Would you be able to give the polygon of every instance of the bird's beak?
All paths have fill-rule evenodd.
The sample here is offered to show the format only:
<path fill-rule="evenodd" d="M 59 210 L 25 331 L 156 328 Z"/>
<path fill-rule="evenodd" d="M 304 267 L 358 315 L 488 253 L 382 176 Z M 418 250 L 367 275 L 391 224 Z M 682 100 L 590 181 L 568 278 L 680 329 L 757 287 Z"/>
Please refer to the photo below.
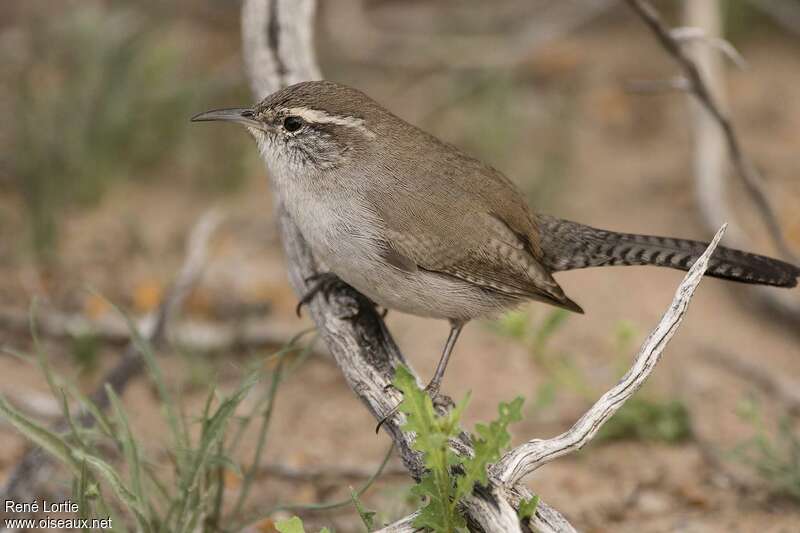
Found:
<path fill-rule="evenodd" d="M 248 126 L 262 129 L 263 124 L 255 119 L 253 110 L 249 108 L 231 108 L 229 109 L 221 109 L 208 111 L 191 117 L 191 122 L 209 121 L 227 121 L 236 122 Z"/>

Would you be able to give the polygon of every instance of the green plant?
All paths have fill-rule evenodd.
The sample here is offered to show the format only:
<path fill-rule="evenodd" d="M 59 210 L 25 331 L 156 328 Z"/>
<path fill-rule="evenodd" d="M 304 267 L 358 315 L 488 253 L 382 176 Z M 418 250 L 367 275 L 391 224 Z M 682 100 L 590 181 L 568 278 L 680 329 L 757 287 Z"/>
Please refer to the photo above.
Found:
<path fill-rule="evenodd" d="M 376 512 L 366 509 L 360 499 L 358 492 L 351 487 L 350 488 L 351 498 L 354 506 L 368 533 L 373 531 L 375 528 L 375 518 Z"/>
<path fill-rule="evenodd" d="M 534 515 L 539 504 L 540 498 L 538 495 L 535 495 L 530 498 L 526 500 L 521 500 L 518 511 L 518 515 L 521 520 L 528 520 Z"/>
<path fill-rule="evenodd" d="M 787 415 L 780 416 L 775 430 L 768 429 L 761 407 L 755 398 L 750 398 L 740 403 L 738 410 L 739 416 L 750 424 L 754 430 L 754 435 L 736 446 L 733 451 L 733 455 L 756 472 L 761 478 L 765 480 L 773 492 L 800 501 L 800 435 L 791 417 Z"/>
<path fill-rule="evenodd" d="M 422 453 L 427 472 L 411 492 L 425 502 L 413 526 L 445 533 L 455 531 L 467 526 L 465 520 L 457 511 L 458 501 L 471 493 L 476 484 L 487 484 L 487 466 L 499 459 L 500 455 L 510 444 L 510 436 L 507 430 L 509 424 L 521 419 L 522 398 L 517 398 L 511 402 L 499 404 L 499 417 L 489 424 L 477 424 L 473 438 L 473 457 L 465 457 L 455 454 L 449 444 L 450 439 L 457 437 L 461 430 L 459 424 L 461 416 L 468 402 L 468 396 L 446 415 L 437 415 L 429 395 L 420 389 L 411 373 L 403 366 L 396 370 L 394 384 L 404 395 L 399 410 L 407 415 L 407 420 L 402 429 L 416 433 L 414 449 Z"/>
<path fill-rule="evenodd" d="M 300 345 L 301 335 L 272 357 L 278 360 L 268 385 L 243 415 L 235 414 L 246 396 L 250 395 L 262 372 L 263 359 L 257 357 L 243 373 L 244 377 L 231 392 L 221 393 L 216 386 L 210 386 L 202 412 L 192 419 L 184 415 L 171 389 L 167 384 L 153 349 L 129 322 L 133 339 L 144 360 L 148 376 L 159 396 L 168 433 L 167 448 L 172 469 L 149 460 L 147 446 L 135 433 L 122 401 L 110 387 L 106 388 L 110 403 L 109 413 L 103 412 L 72 383 L 53 371 L 45 352 L 39 344 L 32 311 L 32 332 L 36 357 L 8 350 L 11 354 L 37 365 L 45 377 L 53 394 L 61 403 L 67 431 L 54 431 L 24 415 L 0 395 L 0 415 L 28 439 L 63 464 L 72 480 L 73 500 L 79 503 L 80 516 L 112 516 L 115 530 L 124 531 L 131 529 L 147 532 L 178 532 L 199 529 L 215 530 L 237 519 L 248 497 L 254 476 L 267 442 L 268 429 L 278 388 L 282 380 L 299 366 L 311 352 L 311 343 Z M 229 516 L 222 507 L 224 487 L 224 471 L 233 472 L 242 478 L 238 499 Z M 248 427 L 257 424 L 257 447 L 250 461 L 240 459 L 238 449 L 243 434 Z M 93 417 L 94 425 L 90 428 L 78 423 L 74 414 L 75 405 Z M 286 357 L 292 354 L 300 354 L 291 365 Z"/>

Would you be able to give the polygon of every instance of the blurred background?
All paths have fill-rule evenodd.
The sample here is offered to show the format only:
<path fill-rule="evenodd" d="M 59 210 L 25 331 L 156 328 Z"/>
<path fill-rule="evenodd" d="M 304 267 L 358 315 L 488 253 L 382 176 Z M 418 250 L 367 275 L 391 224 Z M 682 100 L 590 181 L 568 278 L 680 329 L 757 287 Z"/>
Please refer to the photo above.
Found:
<path fill-rule="evenodd" d="M 204 211 L 216 206 L 226 219 L 212 239 L 204 276 L 186 303 L 179 323 L 196 329 L 160 349 L 165 376 L 188 420 L 199 415 L 212 383 L 221 391 L 233 391 L 248 368 L 275 374 L 274 353 L 311 323 L 293 316 L 297 299 L 288 286 L 267 181 L 251 140 L 240 128 L 189 124 L 191 115 L 208 109 L 250 105 L 239 43 L 239 3 L 228 0 L 30 0 L 0 3 L 0 275 L 0 394 L 34 419 L 50 424 L 61 414 L 61 399 L 52 395 L 41 369 L 12 354 L 34 352 L 28 315 L 35 299 L 40 347 L 62 379 L 88 394 L 120 359 L 127 333 L 116 306 L 138 321 L 155 311 L 182 264 L 187 236 Z M 679 91 L 631 91 L 631 82 L 668 79 L 678 74 L 675 65 L 626 5 L 612 1 L 505 0 L 501 2 L 410 0 L 340 0 L 319 2 L 317 51 L 327 77 L 360 88 L 401 117 L 489 162 L 516 182 L 536 210 L 612 230 L 705 239 L 710 236 L 698 209 L 693 174 L 693 108 Z M 540 469 L 527 482 L 580 529 L 590 531 L 796 531 L 800 520 L 800 400 L 800 335 L 797 327 L 754 304 L 738 286 L 708 279 L 702 283 L 686 320 L 651 381 L 586 450 Z M 675 271 L 629 267 L 564 273 L 557 278 L 587 314 L 577 317 L 533 303 L 495 321 L 470 324 L 457 348 L 443 388 L 456 399 L 472 391 L 466 426 L 495 417 L 498 402 L 525 396 L 525 419 L 513 427 L 514 441 L 559 434 L 622 375 L 637 348 L 667 306 L 682 275 Z M 320 345 L 309 357 L 296 356 L 275 397 L 268 437 L 245 509 L 253 511 L 288 502 L 311 503 L 340 498 L 378 466 L 389 442 L 350 391 Z M 722 84 L 746 152 L 757 162 L 790 245 L 800 251 L 800 98 L 800 1 L 720 0 L 718 20 L 726 36 L 748 62 L 744 70 L 726 62 Z M 150 381 L 136 378 L 122 398 L 142 448 L 154 465 L 169 464 L 160 399 Z M 405 354 L 424 377 L 432 374 L 448 325 L 390 312 L 387 323 Z M 408 496 L 410 483 L 394 457 L 382 479 L 363 496 L 382 521 L 398 518 L 418 505 Z M 751 201 L 731 174 L 728 201 L 754 252 L 776 254 Z M 363 530 L 352 506 L 326 511 L 298 511 L 310 528 L 326 525 L 343 532 Z M 0 478 L 5 479 L 27 448 L 27 442 L 0 417 Z M 673 26 L 686 25 L 683 1 L 655 3 Z M 261 441 L 255 427 L 243 431 L 239 457 L 250 458 Z M 243 478 L 233 468 L 223 469 L 226 497 L 235 501 Z M 68 476 L 62 471 L 45 490 L 68 492 Z M 268 532 L 280 511 L 250 527 Z"/>

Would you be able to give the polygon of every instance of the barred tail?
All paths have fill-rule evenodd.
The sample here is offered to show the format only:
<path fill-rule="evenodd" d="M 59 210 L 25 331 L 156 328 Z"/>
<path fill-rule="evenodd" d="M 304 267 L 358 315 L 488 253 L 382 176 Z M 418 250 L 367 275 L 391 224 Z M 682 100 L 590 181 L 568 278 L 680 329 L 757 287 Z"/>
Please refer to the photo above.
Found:
<path fill-rule="evenodd" d="M 541 231 L 541 243 L 544 264 L 553 271 L 559 271 L 599 266 L 638 265 L 652 265 L 687 270 L 707 247 L 707 243 L 682 239 L 611 232 L 552 217 L 539 215 L 537 220 Z M 800 274 L 800 268 L 783 261 L 724 247 L 718 247 L 711 258 L 706 275 L 744 283 L 768 285 L 780 287 L 796 287 Z"/>

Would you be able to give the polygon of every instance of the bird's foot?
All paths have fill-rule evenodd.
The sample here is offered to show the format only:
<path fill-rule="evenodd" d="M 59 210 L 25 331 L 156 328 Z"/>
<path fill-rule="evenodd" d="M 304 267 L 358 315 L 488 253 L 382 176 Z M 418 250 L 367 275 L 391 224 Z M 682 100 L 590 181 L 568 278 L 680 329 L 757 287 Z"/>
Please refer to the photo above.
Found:
<path fill-rule="evenodd" d="M 295 309 L 298 319 L 302 314 L 302 308 L 310 303 L 316 295 L 321 293 L 329 303 L 330 294 L 339 289 L 351 287 L 334 273 L 330 272 L 325 272 L 312 275 L 305 279 L 305 282 L 312 285 L 298 302 Z M 352 318 L 358 314 L 358 301 L 354 300 L 341 315 L 340 318 Z M 385 318 L 388 313 L 388 308 L 382 308 L 378 310 L 378 305 L 362 295 L 358 294 L 362 301 L 366 301 L 379 311 L 381 318 Z"/>
<path fill-rule="evenodd" d="M 295 309 L 297 317 L 301 317 L 302 311 L 302 307 L 310 303 L 317 294 L 321 293 L 328 302 L 330 293 L 336 289 L 348 285 L 335 274 L 331 272 L 325 272 L 312 275 L 305 279 L 305 282 L 312 285 L 302 297 L 299 301 Z"/>

